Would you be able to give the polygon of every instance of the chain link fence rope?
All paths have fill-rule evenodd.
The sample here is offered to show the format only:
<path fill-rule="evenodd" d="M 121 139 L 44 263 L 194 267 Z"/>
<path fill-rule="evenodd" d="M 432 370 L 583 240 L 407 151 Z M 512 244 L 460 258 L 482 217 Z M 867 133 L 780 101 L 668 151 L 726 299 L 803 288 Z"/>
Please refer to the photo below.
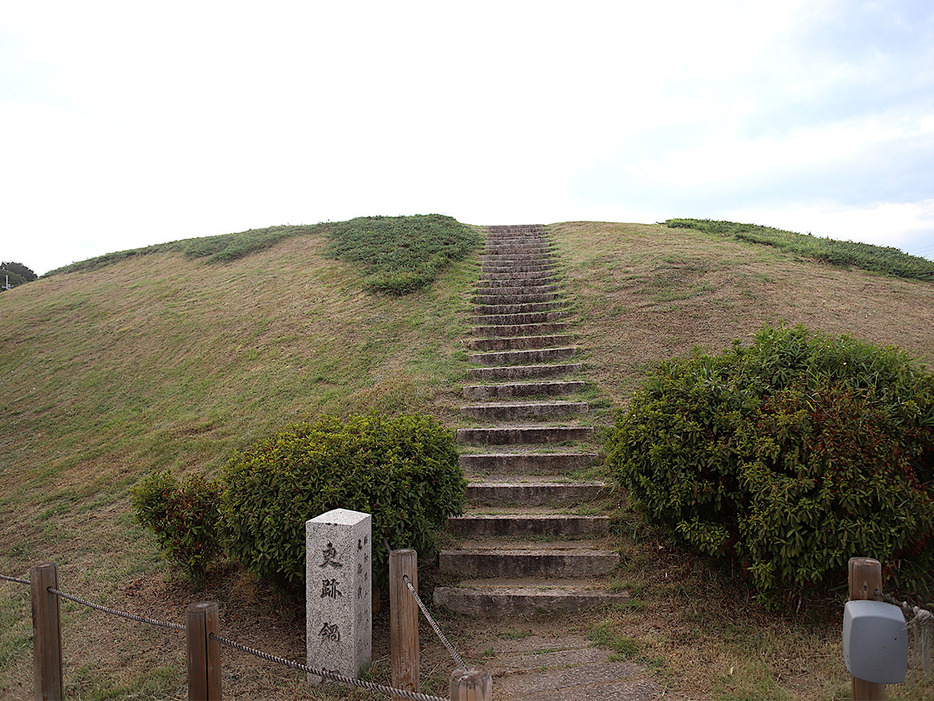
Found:
<path fill-rule="evenodd" d="M 449 652 L 459 669 L 467 670 L 468 667 L 463 659 L 457 652 L 453 646 L 446 638 L 420 598 L 410 581 L 407 575 L 403 575 L 403 580 L 416 601 L 420 609 L 433 630 Z"/>
<path fill-rule="evenodd" d="M 219 643 L 242 652 L 249 654 L 276 664 L 303 671 L 330 680 L 362 688 L 371 691 L 380 692 L 417 701 L 449 701 L 442 698 L 399 689 L 375 683 L 348 677 L 334 672 L 316 669 L 300 663 L 278 657 L 262 651 L 254 649 L 212 633 L 210 637 Z"/>

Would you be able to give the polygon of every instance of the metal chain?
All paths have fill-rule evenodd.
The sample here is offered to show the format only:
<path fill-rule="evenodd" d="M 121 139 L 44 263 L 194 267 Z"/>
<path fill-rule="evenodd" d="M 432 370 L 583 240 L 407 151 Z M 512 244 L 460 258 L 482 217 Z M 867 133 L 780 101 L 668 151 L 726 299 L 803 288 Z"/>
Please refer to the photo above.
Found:
<path fill-rule="evenodd" d="M 16 583 L 27 585 L 31 585 L 31 581 L 23 579 L 12 577 L 0 574 L 0 579 Z"/>
<path fill-rule="evenodd" d="M 403 580 L 415 599 L 420 609 L 425 616 L 428 622 L 441 641 L 448 650 L 452 658 L 460 669 L 467 670 L 468 668 L 464 661 L 444 635 L 420 598 L 410 581 L 407 575 L 403 575 Z"/>
<path fill-rule="evenodd" d="M 180 631 L 185 631 L 185 626 L 178 624 L 161 621 L 123 612 L 96 604 L 64 593 L 52 587 L 48 587 L 48 591 L 63 598 L 112 615 L 152 625 Z"/>
<path fill-rule="evenodd" d="M 375 683 L 349 677 L 331 671 L 315 669 L 303 664 L 275 656 L 265 652 L 257 650 L 211 633 L 210 638 L 229 647 L 274 663 L 316 675 L 320 677 L 369 690 L 421 701 L 448 701 L 443 698 L 395 688 Z"/>

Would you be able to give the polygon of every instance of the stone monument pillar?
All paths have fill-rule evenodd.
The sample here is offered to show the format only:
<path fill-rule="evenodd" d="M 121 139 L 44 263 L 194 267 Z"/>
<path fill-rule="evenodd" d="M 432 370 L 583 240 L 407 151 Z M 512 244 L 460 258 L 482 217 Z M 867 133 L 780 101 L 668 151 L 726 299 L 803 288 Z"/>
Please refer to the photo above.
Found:
<path fill-rule="evenodd" d="M 335 672 L 351 677 L 357 677 L 361 668 L 371 661 L 372 648 L 371 515 L 344 509 L 336 509 L 306 521 L 306 641 L 308 666 Z M 308 674 L 309 683 L 315 684 L 321 681 L 319 676 Z"/>

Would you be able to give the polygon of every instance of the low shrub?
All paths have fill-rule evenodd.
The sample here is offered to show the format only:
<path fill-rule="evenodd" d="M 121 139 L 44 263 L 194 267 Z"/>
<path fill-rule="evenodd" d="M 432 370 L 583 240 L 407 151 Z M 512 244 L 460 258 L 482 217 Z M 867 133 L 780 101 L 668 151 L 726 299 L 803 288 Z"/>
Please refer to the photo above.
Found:
<path fill-rule="evenodd" d="M 450 217 L 434 214 L 393 217 L 362 217 L 329 225 L 329 241 L 328 252 L 330 256 L 362 265 L 368 273 L 363 285 L 368 291 L 400 296 L 413 292 L 432 283 L 439 273 L 452 262 L 462 259 L 479 245 L 480 237 L 474 230 Z"/>
<path fill-rule="evenodd" d="M 784 589 L 800 596 L 801 589 L 845 580 L 849 556 L 871 556 L 883 562 L 887 575 L 902 587 L 930 594 L 934 557 L 934 377 L 897 348 L 875 346 L 844 336 L 834 338 L 784 326 L 760 330 L 748 348 L 738 342 L 717 357 L 703 354 L 663 362 L 634 397 L 627 413 L 619 415 L 608 443 L 608 462 L 649 519 L 666 527 L 681 542 L 705 554 L 728 558 L 740 563 L 764 599 L 779 600 Z"/>
<path fill-rule="evenodd" d="M 169 472 L 158 472 L 150 475 L 132 490 L 132 502 L 139 521 L 154 532 L 164 555 L 180 566 L 193 582 L 200 582 L 208 566 L 221 550 L 221 528 L 219 507 L 220 485 L 198 474 L 192 475 L 180 484 Z"/>
<path fill-rule="evenodd" d="M 461 512 L 466 483 L 458 462 L 453 433 L 429 416 L 404 416 L 393 418 L 372 414 L 340 420 L 330 417 L 294 425 L 234 455 L 225 468 L 223 509 L 230 553 L 262 578 L 285 588 L 298 589 L 303 585 L 305 574 L 305 521 L 332 509 L 343 508 L 369 513 L 373 520 L 373 576 L 375 586 L 386 586 L 388 554 L 382 545 L 386 539 L 394 548 L 413 548 L 426 560 L 436 552 L 435 532 L 444 527 L 447 517 Z"/>

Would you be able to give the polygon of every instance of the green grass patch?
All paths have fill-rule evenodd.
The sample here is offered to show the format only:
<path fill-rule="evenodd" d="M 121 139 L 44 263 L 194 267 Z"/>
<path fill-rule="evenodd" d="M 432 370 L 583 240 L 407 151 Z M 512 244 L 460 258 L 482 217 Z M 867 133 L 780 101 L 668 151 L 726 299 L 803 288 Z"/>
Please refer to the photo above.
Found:
<path fill-rule="evenodd" d="M 328 254 L 332 257 L 363 265 L 368 274 L 364 285 L 370 291 L 398 295 L 404 295 L 430 284 L 447 265 L 463 258 L 480 244 L 481 238 L 474 230 L 447 216 L 433 214 L 397 217 L 364 217 L 330 225 Z"/>
<path fill-rule="evenodd" d="M 595 625 L 587 635 L 587 639 L 599 647 L 611 650 L 614 654 L 610 659 L 632 659 L 639 651 L 639 644 L 635 639 L 623 636 L 615 625 L 609 621 L 604 621 Z"/>
<path fill-rule="evenodd" d="M 714 220 L 684 219 L 670 219 L 665 222 L 669 228 L 689 228 L 712 234 L 729 236 L 742 241 L 772 246 L 809 258 L 844 268 L 854 267 L 903 278 L 934 281 L 934 261 L 905 253 L 893 247 L 883 247 L 870 244 L 830 239 L 765 226 Z"/>

